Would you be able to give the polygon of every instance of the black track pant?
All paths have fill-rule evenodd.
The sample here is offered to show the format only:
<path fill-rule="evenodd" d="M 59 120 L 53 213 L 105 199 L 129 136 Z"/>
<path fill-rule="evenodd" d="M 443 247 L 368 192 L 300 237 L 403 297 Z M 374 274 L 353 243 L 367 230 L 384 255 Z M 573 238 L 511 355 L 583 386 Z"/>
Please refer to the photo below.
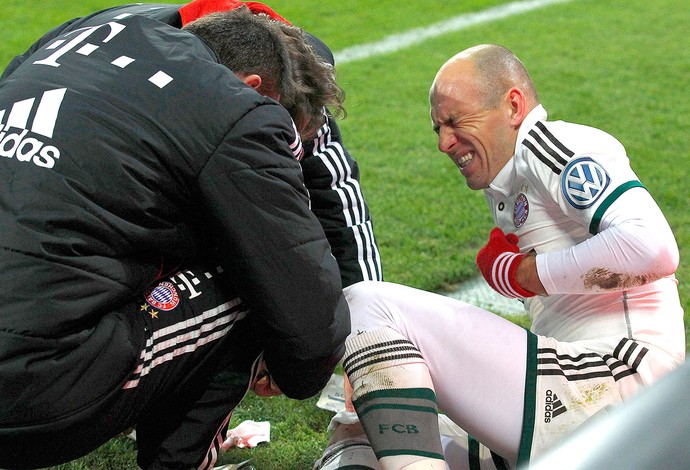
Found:
<path fill-rule="evenodd" d="M 69 369 L 80 368 L 77 379 L 66 367 L 64 376 L 71 378 L 34 391 L 40 402 L 48 404 L 45 416 L 28 416 L 19 418 L 9 426 L 0 425 L 0 468 L 38 468 L 73 460 L 88 453 L 129 427 L 136 426 L 139 467 L 146 469 L 171 468 L 211 468 L 225 435 L 230 414 L 243 397 L 254 373 L 253 367 L 261 352 L 250 331 L 251 316 L 240 300 L 229 291 L 222 269 L 184 271 L 160 282 L 134 303 L 104 316 L 95 327 L 85 353 L 80 356 L 79 345 L 75 347 L 73 364 Z M 120 370 L 128 371 L 124 377 L 110 377 Z"/>

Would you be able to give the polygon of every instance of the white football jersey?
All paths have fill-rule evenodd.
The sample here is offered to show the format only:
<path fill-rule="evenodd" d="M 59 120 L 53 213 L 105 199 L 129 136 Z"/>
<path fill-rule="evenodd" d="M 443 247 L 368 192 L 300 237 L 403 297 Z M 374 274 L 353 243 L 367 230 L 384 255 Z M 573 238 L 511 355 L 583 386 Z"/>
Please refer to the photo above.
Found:
<path fill-rule="evenodd" d="M 673 273 L 678 262 L 678 251 L 676 241 L 660 209 L 634 173 L 624 148 L 615 138 L 599 129 L 560 121 L 548 122 L 546 110 L 540 105 L 529 113 L 519 131 L 515 154 L 484 192 L 497 226 L 507 233 L 516 233 L 521 253 L 536 252 L 539 277 L 549 295 L 525 299 L 525 306 L 532 318 L 532 332 L 562 341 L 596 340 L 614 336 L 625 337 L 657 346 L 681 360 L 685 353 L 683 314 Z"/>

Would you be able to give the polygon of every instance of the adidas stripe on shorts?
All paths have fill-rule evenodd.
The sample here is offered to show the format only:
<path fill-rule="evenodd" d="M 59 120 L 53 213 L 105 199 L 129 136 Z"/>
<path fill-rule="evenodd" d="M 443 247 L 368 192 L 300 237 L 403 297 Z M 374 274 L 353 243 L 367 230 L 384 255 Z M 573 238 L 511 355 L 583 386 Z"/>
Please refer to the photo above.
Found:
<path fill-rule="evenodd" d="M 524 424 L 518 463 L 523 464 L 555 445 L 585 421 L 600 412 L 606 412 L 607 407 L 621 403 L 625 396 L 635 390 L 645 382 L 644 378 L 654 360 L 650 360 L 655 354 L 650 348 L 630 339 L 621 338 L 599 341 L 595 344 L 589 341 L 564 343 L 551 338 L 528 333 L 528 354 L 525 393 Z"/>

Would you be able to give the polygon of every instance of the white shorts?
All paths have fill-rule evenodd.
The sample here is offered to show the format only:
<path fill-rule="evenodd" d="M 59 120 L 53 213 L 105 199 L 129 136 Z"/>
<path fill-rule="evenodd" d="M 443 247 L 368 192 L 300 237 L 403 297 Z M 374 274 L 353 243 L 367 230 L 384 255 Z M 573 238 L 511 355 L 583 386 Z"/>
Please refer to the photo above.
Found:
<path fill-rule="evenodd" d="M 653 382 L 673 368 L 674 360 L 656 347 L 619 337 L 567 343 L 536 335 L 495 314 L 457 300 L 413 288 L 385 282 L 363 282 L 345 289 L 352 320 L 352 334 L 389 327 L 412 342 L 421 353 L 429 369 L 440 410 L 476 440 L 503 457 L 512 465 L 525 463 L 555 445 L 593 415 L 621 402 L 644 386 Z M 453 464 L 448 462 L 450 468 L 464 468 Z"/>
<path fill-rule="evenodd" d="M 528 462 L 530 458 L 542 453 L 555 445 L 584 422 L 598 413 L 605 413 L 610 406 L 619 404 L 673 369 L 675 362 L 668 354 L 653 346 L 625 338 L 615 337 L 597 340 L 574 342 L 560 342 L 554 339 L 528 333 L 528 358 L 526 370 L 523 434 L 521 440 L 519 462 Z"/>

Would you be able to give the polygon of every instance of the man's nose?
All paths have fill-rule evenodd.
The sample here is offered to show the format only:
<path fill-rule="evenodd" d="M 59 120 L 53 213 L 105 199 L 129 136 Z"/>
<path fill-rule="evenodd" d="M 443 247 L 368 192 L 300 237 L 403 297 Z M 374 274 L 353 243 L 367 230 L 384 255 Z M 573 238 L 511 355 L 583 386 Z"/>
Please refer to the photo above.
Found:
<path fill-rule="evenodd" d="M 440 128 L 438 136 L 438 148 L 441 152 L 446 153 L 450 150 L 457 140 L 453 134 L 450 129 Z"/>

